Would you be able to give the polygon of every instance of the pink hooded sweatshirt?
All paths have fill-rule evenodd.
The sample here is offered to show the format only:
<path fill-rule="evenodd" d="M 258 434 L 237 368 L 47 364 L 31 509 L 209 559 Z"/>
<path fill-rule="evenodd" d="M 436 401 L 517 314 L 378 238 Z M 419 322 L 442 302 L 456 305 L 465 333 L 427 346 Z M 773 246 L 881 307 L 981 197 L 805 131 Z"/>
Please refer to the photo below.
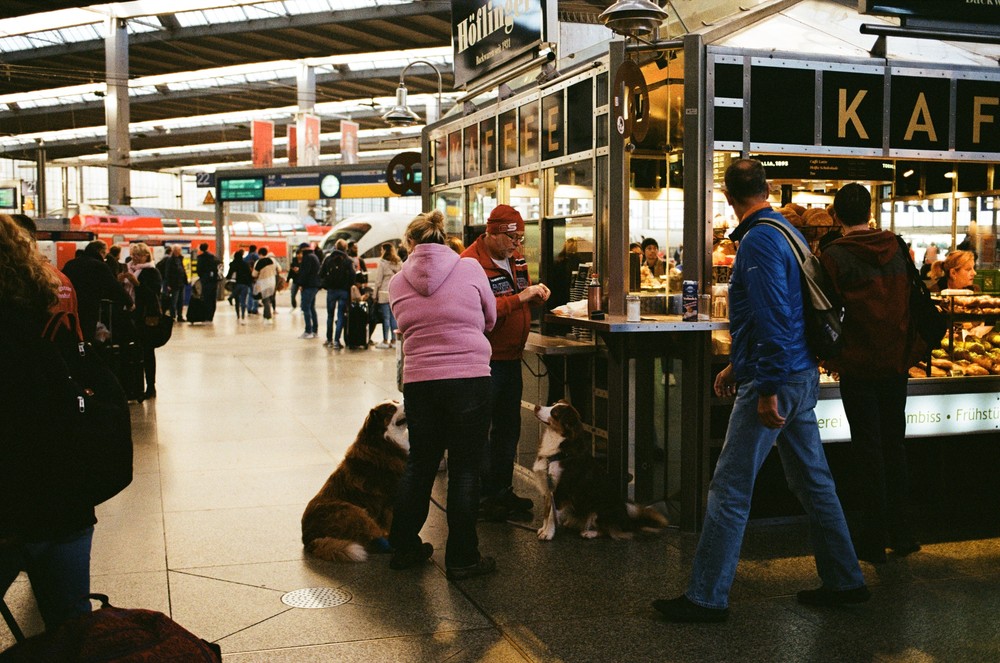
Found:
<path fill-rule="evenodd" d="M 389 283 L 391 309 L 402 333 L 405 357 L 403 375 L 403 383 L 490 376 L 491 345 L 485 334 L 496 322 L 496 300 L 482 267 L 474 260 L 461 258 L 450 248 L 443 244 L 418 244 L 403 264 L 402 269 Z"/>

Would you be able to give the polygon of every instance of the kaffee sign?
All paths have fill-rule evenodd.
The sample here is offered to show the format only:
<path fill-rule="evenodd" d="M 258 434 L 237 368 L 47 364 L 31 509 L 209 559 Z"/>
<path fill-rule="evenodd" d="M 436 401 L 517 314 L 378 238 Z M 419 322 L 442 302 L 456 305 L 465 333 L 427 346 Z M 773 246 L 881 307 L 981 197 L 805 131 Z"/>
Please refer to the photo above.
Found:
<path fill-rule="evenodd" d="M 817 62 L 767 57 L 748 57 L 719 54 L 713 58 L 712 80 L 715 141 L 718 148 L 727 149 L 743 145 L 748 137 L 751 150 L 877 156 L 916 156 L 1000 160 L 1000 73 L 982 70 L 954 70 L 945 68 Z M 748 76 L 749 86 L 742 85 Z"/>

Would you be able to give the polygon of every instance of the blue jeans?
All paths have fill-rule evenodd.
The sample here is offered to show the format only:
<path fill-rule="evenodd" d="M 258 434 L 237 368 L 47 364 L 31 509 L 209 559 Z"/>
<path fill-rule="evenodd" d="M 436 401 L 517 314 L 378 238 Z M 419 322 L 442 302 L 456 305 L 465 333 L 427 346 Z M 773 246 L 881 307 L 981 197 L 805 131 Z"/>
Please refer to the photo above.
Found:
<path fill-rule="evenodd" d="M 235 301 L 236 311 L 238 315 L 238 318 L 245 318 L 248 311 L 248 299 L 252 299 L 250 291 L 250 286 L 246 284 L 240 284 L 238 283 L 234 285 L 233 294 Z"/>
<path fill-rule="evenodd" d="M 840 389 L 845 412 L 850 425 L 854 483 L 854 490 L 860 501 L 862 519 L 854 540 L 861 554 L 882 551 L 887 545 L 894 546 L 911 543 L 914 539 L 906 514 L 909 495 L 909 481 L 905 443 L 907 386 L 908 376 L 894 376 L 877 379 L 857 378 L 841 375 Z"/>
<path fill-rule="evenodd" d="M 811 541 L 818 573 L 824 586 L 832 590 L 848 590 L 863 586 L 864 582 L 820 438 L 814 410 L 818 394 L 818 370 L 811 369 L 790 376 L 777 393 L 779 413 L 787 419 L 782 430 L 768 429 L 760 422 L 757 412 L 758 394 L 752 382 L 739 385 L 725 440 L 709 489 L 706 514 L 686 595 L 693 603 L 710 608 L 728 607 L 728 594 L 734 579 L 756 477 L 772 446 L 776 443 L 789 487 L 799 500 L 808 515 Z"/>
<path fill-rule="evenodd" d="M 347 310 L 350 300 L 350 292 L 346 290 L 327 290 L 327 313 L 326 340 L 329 342 L 335 341 L 340 344 L 343 328 L 346 320 Z M 334 315 L 336 311 L 336 326 L 334 335 Z"/>
<path fill-rule="evenodd" d="M 300 292 L 301 306 L 305 324 L 305 332 L 314 334 L 318 332 L 318 319 L 315 302 L 318 291 L 318 287 L 303 287 Z"/>
<path fill-rule="evenodd" d="M 448 450 L 448 475 L 447 508 L 448 534 L 445 557 L 446 568 L 474 565 L 480 560 L 476 527 L 479 498 L 478 472 L 489 428 L 490 377 L 411 382 L 404 385 L 404 401 L 409 433 L 410 452 L 394 505 L 390 542 L 397 551 L 416 549 L 422 543 L 419 534 L 427 518 L 432 488 L 444 451 Z"/>
<path fill-rule="evenodd" d="M 392 313 L 390 303 L 382 303 L 378 305 L 380 309 L 382 328 L 383 342 L 388 343 L 394 339 L 394 333 L 397 328 L 397 323 Z"/>
<path fill-rule="evenodd" d="M 292 309 L 297 308 L 297 296 L 300 289 L 298 284 L 296 281 L 292 280 L 290 284 L 290 289 L 291 305 Z"/>
<path fill-rule="evenodd" d="M 512 486 L 513 469 L 521 426 L 521 416 L 522 376 L 520 360 L 500 360 L 490 362 L 491 370 L 491 425 L 487 450 L 482 469 L 482 492 L 485 497 L 494 497 Z"/>
<path fill-rule="evenodd" d="M 170 315 L 176 320 L 182 319 L 183 299 L 185 291 L 185 286 L 181 286 L 170 288 Z"/>
<path fill-rule="evenodd" d="M 22 543 L 5 549 L 0 554 L 0 596 L 5 593 L 20 571 L 25 570 L 29 578 L 36 601 L 47 631 L 52 632 L 63 622 L 77 614 L 91 612 L 91 604 L 86 597 L 90 592 L 90 557 L 94 527 L 89 527 L 52 540 Z"/>

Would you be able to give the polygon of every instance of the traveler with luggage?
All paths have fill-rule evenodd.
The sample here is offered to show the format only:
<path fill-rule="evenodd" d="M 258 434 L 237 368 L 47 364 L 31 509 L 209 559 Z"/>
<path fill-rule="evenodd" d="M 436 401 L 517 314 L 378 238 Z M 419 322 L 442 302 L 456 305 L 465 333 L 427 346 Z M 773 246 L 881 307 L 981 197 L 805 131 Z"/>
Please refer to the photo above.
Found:
<path fill-rule="evenodd" d="M 325 258 L 322 264 L 319 277 L 323 288 L 327 290 L 327 326 L 325 347 L 342 348 L 341 339 L 346 320 L 346 315 L 350 300 L 350 291 L 355 279 L 355 272 L 352 260 L 347 253 L 347 242 L 341 238 L 335 243 L 335 247 Z M 336 315 L 336 329 L 333 328 Z"/>
<path fill-rule="evenodd" d="M 161 285 L 160 273 L 152 262 L 150 249 L 144 242 L 130 244 L 129 249 L 131 259 L 126 270 L 123 274 L 126 291 L 131 295 L 135 306 L 133 318 L 137 330 L 143 330 L 147 316 L 160 316 L 159 296 Z M 136 338 L 142 349 L 143 370 L 145 377 L 145 387 L 143 398 L 147 399 L 156 397 L 155 380 L 156 369 L 155 350 L 152 344 L 146 341 L 140 332 Z"/>
<path fill-rule="evenodd" d="M 0 452 L 0 596 L 6 592 L 21 570 L 26 570 L 46 628 L 54 629 L 73 615 L 91 611 L 85 596 L 89 592 L 90 554 L 95 519 L 94 506 L 81 497 L 72 483 L 58 480 L 66 477 L 54 467 L 62 457 L 52 450 L 60 448 L 68 431 L 62 425 L 69 417 L 60 416 L 63 403 L 58 401 L 63 385 L 52 383 L 62 361 L 52 351 L 42 357 L 43 331 L 58 300 L 60 284 L 30 237 L 9 215 L 0 215 L 0 302 L 0 361 L 6 378 L 0 382 L 0 418 L 4 422 Z"/>

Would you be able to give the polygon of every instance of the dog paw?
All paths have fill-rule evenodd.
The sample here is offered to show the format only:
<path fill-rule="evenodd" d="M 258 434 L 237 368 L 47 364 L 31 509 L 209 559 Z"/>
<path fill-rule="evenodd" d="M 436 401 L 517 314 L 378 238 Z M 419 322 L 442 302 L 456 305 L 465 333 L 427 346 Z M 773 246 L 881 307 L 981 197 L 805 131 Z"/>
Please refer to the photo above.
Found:
<path fill-rule="evenodd" d="M 537 535 L 539 540 L 545 541 L 549 541 L 553 539 L 555 533 L 555 529 L 553 528 L 542 527 L 537 530 Z"/>
<path fill-rule="evenodd" d="M 595 530 L 583 530 L 580 534 L 581 538 L 590 539 L 596 538 L 601 534 Z"/>

